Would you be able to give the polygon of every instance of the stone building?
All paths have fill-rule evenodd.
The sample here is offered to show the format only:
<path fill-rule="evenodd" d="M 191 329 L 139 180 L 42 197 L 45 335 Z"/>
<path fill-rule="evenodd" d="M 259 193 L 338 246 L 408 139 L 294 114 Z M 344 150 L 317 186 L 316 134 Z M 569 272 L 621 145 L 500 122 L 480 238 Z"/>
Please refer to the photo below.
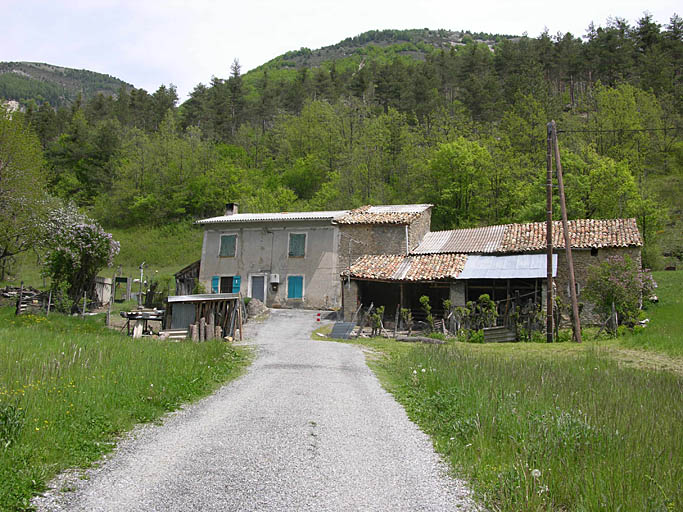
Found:
<path fill-rule="evenodd" d="M 367 254 L 356 259 L 345 276 L 344 297 L 343 305 L 345 318 L 350 319 L 359 304 L 385 305 L 387 311 L 393 312 L 399 305 L 420 314 L 419 297 L 427 294 L 437 316 L 441 313 L 443 300 L 448 299 L 457 307 L 486 293 L 495 301 L 503 301 L 511 297 L 518 297 L 545 305 L 546 283 L 546 224 L 539 222 L 433 232 L 426 232 L 421 241 L 406 254 Z M 642 241 L 635 219 L 581 220 L 568 221 L 579 301 L 587 279 L 589 267 L 614 255 L 629 256 L 639 263 Z M 567 266 L 561 222 L 557 221 L 553 225 L 553 270 L 556 292 L 563 301 L 569 302 Z M 592 322 L 591 308 L 588 304 L 583 313 L 584 321 Z"/>
<path fill-rule="evenodd" d="M 366 206 L 355 210 L 314 212 L 258 213 L 239 214 L 235 204 L 229 204 L 225 215 L 198 221 L 204 228 L 204 238 L 198 278 L 206 290 L 215 293 L 238 293 L 258 299 L 272 307 L 298 307 L 328 309 L 341 307 L 342 295 L 340 275 L 349 269 L 351 262 L 362 254 L 377 254 L 383 252 L 407 254 L 410 249 L 416 247 L 429 229 L 431 205 Z"/>

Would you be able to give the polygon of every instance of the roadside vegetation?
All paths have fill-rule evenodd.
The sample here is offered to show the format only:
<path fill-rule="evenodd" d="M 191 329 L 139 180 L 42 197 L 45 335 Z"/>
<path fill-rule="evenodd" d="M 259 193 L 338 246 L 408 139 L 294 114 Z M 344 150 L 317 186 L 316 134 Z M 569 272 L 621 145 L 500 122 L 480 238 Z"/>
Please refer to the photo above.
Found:
<path fill-rule="evenodd" d="M 101 316 L 81 318 L 53 314 L 48 317 L 37 315 L 14 316 L 14 308 L 0 308 L 0 510 L 28 510 L 30 497 L 43 490 L 50 478 L 66 468 L 87 466 L 114 447 L 117 437 L 138 423 L 158 420 L 164 414 L 177 408 L 183 403 L 206 395 L 223 383 L 239 375 L 247 360 L 246 352 L 216 340 L 200 344 L 183 342 L 175 343 L 150 340 L 134 340 L 104 327 Z"/>
<path fill-rule="evenodd" d="M 647 328 L 621 333 L 620 338 L 595 338 L 595 330 L 588 330 L 583 345 L 570 342 L 489 344 L 450 342 L 443 346 L 406 344 L 379 338 L 350 340 L 363 345 L 371 365 L 388 389 L 405 408 L 410 418 L 432 437 L 436 450 L 445 455 L 455 474 L 468 480 L 482 503 L 491 510 L 512 511 L 567 510 L 673 511 L 683 509 L 683 358 L 682 302 L 679 297 L 683 272 L 657 272 L 659 304 L 650 305 L 645 312 L 650 321 Z"/>

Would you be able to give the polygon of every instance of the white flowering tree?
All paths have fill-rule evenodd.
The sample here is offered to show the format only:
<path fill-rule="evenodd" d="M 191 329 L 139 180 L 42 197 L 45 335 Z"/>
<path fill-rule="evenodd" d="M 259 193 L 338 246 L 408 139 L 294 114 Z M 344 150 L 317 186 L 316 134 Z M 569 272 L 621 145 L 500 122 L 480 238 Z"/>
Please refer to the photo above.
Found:
<path fill-rule="evenodd" d="M 120 246 L 110 233 L 105 232 L 97 223 L 81 213 L 71 204 L 53 211 L 43 228 L 49 235 L 46 245 L 48 250 L 44 273 L 51 278 L 52 288 L 61 298 L 61 309 L 67 310 L 82 297 L 84 292 L 90 292 L 94 289 L 95 277 L 102 268 L 112 265 L 114 257 L 118 254 Z"/>

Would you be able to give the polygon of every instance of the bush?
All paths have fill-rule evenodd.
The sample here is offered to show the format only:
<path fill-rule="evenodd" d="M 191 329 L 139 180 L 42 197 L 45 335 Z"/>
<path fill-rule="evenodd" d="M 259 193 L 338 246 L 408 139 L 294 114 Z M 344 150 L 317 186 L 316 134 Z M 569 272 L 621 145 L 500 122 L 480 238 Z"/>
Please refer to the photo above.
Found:
<path fill-rule="evenodd" d="M 589 278 L 584 292 L 586 297 L 595 305 L 597 312 L 608 318 L 611 313 L 613 303 L 618 316 L 619 324 L 633 325 L 637 322 L 643 296 L 648 297 L 653 291 L 656 285 L 650 272 L 642 269 L 629 257 L 613 256 L 598 265 L 589 268 Z"/>

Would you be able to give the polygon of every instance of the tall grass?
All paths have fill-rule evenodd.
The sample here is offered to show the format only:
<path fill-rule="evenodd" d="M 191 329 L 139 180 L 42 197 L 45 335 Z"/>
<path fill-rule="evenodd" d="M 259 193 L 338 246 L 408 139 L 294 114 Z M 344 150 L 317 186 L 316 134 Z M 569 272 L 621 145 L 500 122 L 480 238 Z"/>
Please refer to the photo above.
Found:
<path fill-rule="evenodd" d="M 628 334 L 620 339 L 621 345 L 632 348 L 638 348 L 663 352 L 673 356 L 683 356 L 683 271 L 664 271 L 653 273 L 658 285 L 656 292 L 660 303 L 648 305 L 644 313 L 651 320 L 647 327 Z"/>
<path fill-rule="evenodd" d="M 238 374 L 246 361 L 245 354 L 219 341 L 196 344 L 185 342 L 177 343 L 148 340 L 133 340 L 103 327 L 101 320 L 64 317 L 59 315 L 14 317 L 12 308 L 2 308 L 0 312 L 0 510 L 21 510 L 28 507 L 31 496 L 43 489 L 46 481 L 58 472 L 68 467 L 87 465 L 111 448 L 116 436 L 140 422 L 152 421 L 184 402 L 206 394 L 222 383 Z"/>
<path fill-rule="evenodd" d="M 382 364 L 385 374 L 391 376 L 393 391 L 412 419 L 434 438 L 436 449 L 447 455 L 456 471 L 470 479 L 483 502 L 493 510 L 516 511 L 548 510 L 603 511 L 683 510 L 683 378 L 675 374 L 620 368 L 596 349 L 588 350 L 578 357 L 555 360 L 543 357 L 511 358 L 492 353 L 478 353 L 452 346 L 444 348 L 419 347 L 388 359 Z"/>

